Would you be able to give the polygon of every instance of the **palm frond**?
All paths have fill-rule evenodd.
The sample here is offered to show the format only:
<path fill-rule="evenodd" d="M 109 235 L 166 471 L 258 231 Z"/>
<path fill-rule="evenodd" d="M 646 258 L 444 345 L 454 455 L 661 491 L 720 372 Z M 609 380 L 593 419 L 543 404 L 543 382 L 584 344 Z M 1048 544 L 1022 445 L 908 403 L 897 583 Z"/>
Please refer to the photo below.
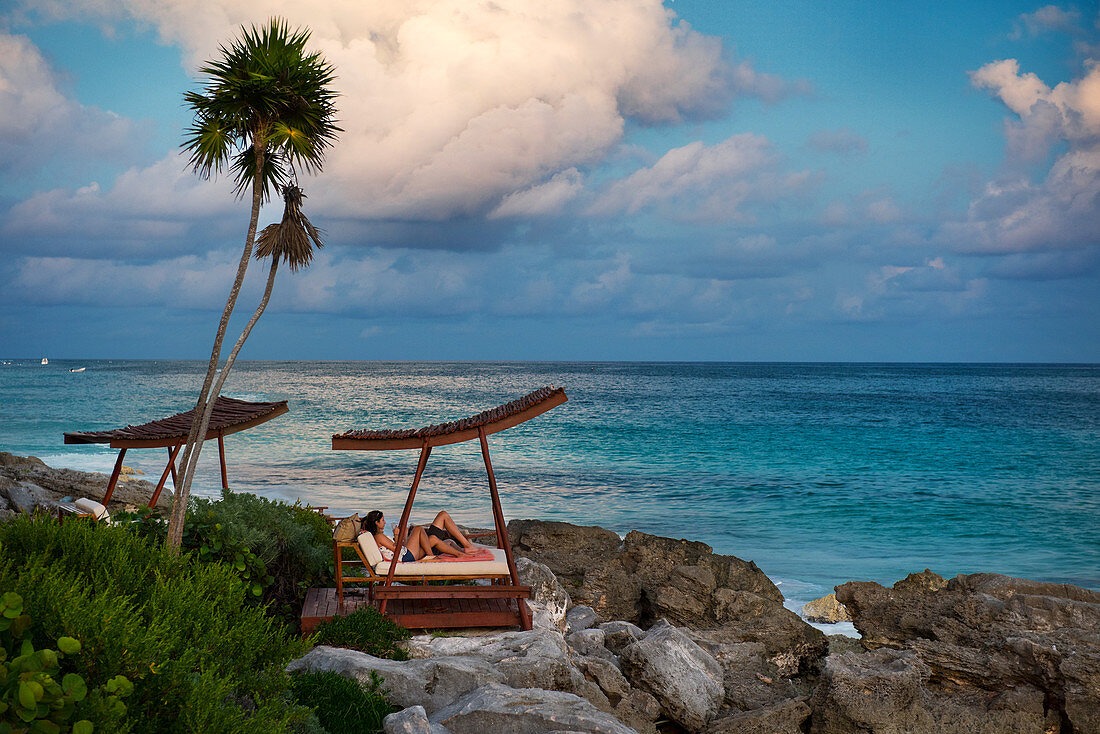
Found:
<path fill-rule="evenodd" d="M 318 248 L 324 247 L 321 239 L 322 231 L 313 225 L 300 209 L 305 195 L 297 186 L 290 185 L 283 188 L 284 204 L 284 213 L 281 221 L 267 226 L 259 234 L 256 241 L 255 257 L 259 259 L 271 257 L 277 260 L 281 258 L 293 272 L 308 266 L 312 260 L 314 252 L 314 244 Z"/>
<path fill-rule="evenodd" d="M 255 154 L 258 144 L 264 151 L 262 188 L 264 200 L 287 182 L 286 170 L 289 164 L 312 173 L 321 170 L 327 150 L 342 130 L 336 124 L 336 92 L 331 88 L 336 70 L 319 54 L 305 50 L 311 34 L 305 29 L 292 30 L 284 19 L 272 18 L 266 25 L 243 28 L 240 37 L 220 46 L 217 58 L 207 62 L 198 71 L 207 78 L 201 90 L 185 93 L 184 102 L 196 116 L 180 147 L 189 155 L 189 164 L 202 176 L 218 175 L 227 165 L 239 196 L 250 190 L 257 163 L 244 161 L 245 154 Z"/>

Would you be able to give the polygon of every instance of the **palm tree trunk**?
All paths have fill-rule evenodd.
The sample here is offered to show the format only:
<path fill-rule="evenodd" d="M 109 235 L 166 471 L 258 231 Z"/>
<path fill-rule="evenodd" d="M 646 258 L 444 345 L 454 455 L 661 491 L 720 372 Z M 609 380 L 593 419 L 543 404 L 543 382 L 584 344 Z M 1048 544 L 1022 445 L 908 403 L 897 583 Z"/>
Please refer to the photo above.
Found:
<path fill-rule="evenodd" d="M 278 265 L 277 259 L 273 259 L 269 271 L 268 279 L 263 296 L 259 305 L 242 332 L 218 374 L 217 379 L 210 394 L 218 396 L 241 350 L 251 331 L 265 310 L 272 292 Z M 214 405 L 214 399 L 210 399 L 207 404 L 202 416 L 202 426 L 201 435 L 205 435 L 210 422 Z M 193 476 L 201 447 L 201 442 L 193 454 L 190 466 L 187 468 L 189 476 Z"/>
<path fill-rule="evenodd" d="M 253 180 L 251 216 L 243 253 L 239 263 L 237 273 L 220 320 L 206 376 L 193 413 L 192 423 L 180 463 L 181 471 L 180 480 L 174 495 L 168 530 L 167 545 L 173 552 L 177 552 L 182 542 L 182 535 L 193 474 L 209 424 L 214 404 L 219 392 L 211 390 L 226 330 L 240 292 L 253 249 L 263 195 L 262 177 L 265 151 L 259 135 L 253 137 L 257 161 Z"/>

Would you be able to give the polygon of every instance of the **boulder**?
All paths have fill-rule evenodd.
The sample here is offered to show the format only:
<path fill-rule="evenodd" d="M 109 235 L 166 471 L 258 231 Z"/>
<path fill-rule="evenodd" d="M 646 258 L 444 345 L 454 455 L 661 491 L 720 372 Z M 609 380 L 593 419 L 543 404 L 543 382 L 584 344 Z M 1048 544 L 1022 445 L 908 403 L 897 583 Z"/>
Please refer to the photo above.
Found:
<path fill-rule="evenodd" d="M 689 636 L 718 661 L 723 673 L 723 685 L 725 690 L 724 709 L 747 711 L 769 707 L 793 699 L 807 696 L 810 692 L 808 684 L 784 676 L 778 667 L 769 659 L 764 645 L 756 642 L 732 643 L 716 641 L 710 632 L 689 631 Z"/>
<path fill-rule="evenodd" d="M 585 629 L 567 636 L 566 643 L 570 652 L 574 655 L 597 657 L 608 659 L 614 658 L 613 654 L 605 645 L 605 632 L 597 627 L 592 629 Z"/>
<path fill-rule="evenodd" d="M 490 683 L 473 691 L 432 715 L 430 720 L 445 727 L 454 734 L 479 734 L 496 733 L 533 734 L 545 732 L 590 732 L 594 734 L 632 734 L 632 730 L 611 715 L 597 709 L 584 699 L 572 694 L 533 688 L 518 689 L 494 683 Z"/>
<path fill-rule="evenodd" d="M 49 467 L 40 459 L 33 456 L 23 457 L 12 454 L 8 452 L 0 451 L 0 467 L 15 469 L 32 470 Z"/>
<path fill-rule="evenodd" d="M 51 513 L 56 513 L 56 509 L 60 496 L 28 481 L 10 481 L 4 490 L 10 507 L 17 512 L 32 513 L 38 508 Z"/>
<path fill-rule="evenodd" d="M 599 629 L 604 632 L 604 645 L 615 655 L 621 654 L 622 649 L 645 636 L 646 632 L 633 623 L 618 620 L 600 624 Z"/>
<path fill-rule="evenodd" d="M 611 531 L 595 526 L 587 527 L 577 526 L 562 522 L 531 520 L 514 520 L 508 523 L 507 532 L 515 553 L 545 563 L 559 578 L 581 579 L 591 566 L 617 552 L 622 543 L 618 535 Z"/>
<path fill-rule="evenodd" d="M 472 657 L 455 657 L 397 661 L 375 657 L 358 651 L 321 645 L 315 648 L 303 657 L 291 662 L 287 667 L 287 672 L 335 672 L 366 685 L 370 684 L 372 673 L 383 677 L 387 699 L 397 706 L 406 707 L 421 705 L 430 713 L 448 705 L 487 682 L 503 682 L 504 676 L 491 663 Z"/>
<path fill-rule="evenodd" d="M 922 687 L 931 672 L 912 651 L 883 649 L 861 655 L 853 654 L 830 655 L 826 658 L 821 680 L 813 695 L 813 734 L 850 734 L 854 732 L 873 732 L 877 734 L 894 734 L 931 732 L 932 718 L 922 705 Z"/>
<path fill-rule="evenodd" d="M 599 624 L 599 616 L 592 608 L 584 605 L 576 605 L 566 615 L 567 634 L 571 634 L 579 631 L 584 630 Z"/>
<path fill-rule="evenodd" d="M 517 520 L 509 524 L 509 534 L 515 553 L 546 564 L 565 584 L 574 603 L 591 607 L 601 619 L 623 620 L 646 625 L 663 618 L 682 626 L 701 628 L 719 626 L 715 616 L 715 592 L 722 589 L 752 593 L 778 603 L 783 600 L 780 591 L 755 564 L 735 557 L 716 554 L 704 543 L 660 537 L 633 531 L 623 539 L 603 528 L 575 526 L 567 523 Z"/>
<path fill-rule="evenodd" d="M 570 604 L 570 598 L 564 587 L 546 565 L 524 557 L 516 557 L 516 564 L 518 576 L 521 584 L 531 587 L 531 595 L 529 603 L 533 617 L 539 628 L 565 630 L 566 614 Z"/>
<path fill-rule="evenodd" d="M 613 707 L 615 717 L 636 731 L 651 734 L 656 732 L 655 721 L 660 717 L 661 707 L 657 700 L 644 691 L 632 687 L 616 665 L 612 661 L 599 657 L 578 656 L 574 658 L 574 665 L 590 680 L 599 685 Z"/>
<path fill-rule="evenodd" d="M 0 481 L 0 493 L 8 493 L 13 483 L 36 487 L 34 499 L 39 505 L 53 510 L 62 497 L 86 497 L 98 500 L 104 496 L 110 477 L 104 474 L 66 469 L 52 469 L 35 457 L 19 457 L 6 452 L 0 452 L 0 478 L 11 480 L 11 484 Z M 155 489 L 155 484 L 123 474 L 116 486 L 109 508 L 112 512 L 121 509 L 126 505 L 147 505 Z M 158 501 L 158 509 L 171 507 L 172 497 L 171 488 L 165 487 Z M 25 493 L 20 499 L 26 499 Z"/>
<path fill-rule="evenodd" d="M 1048 707 L 1072 725 L 1074 731 L 1100 731 L 1100 592 L 1063 584 L 1043 583 L 992 574 L 973 574 L 954 577 L 941 588 L 935 583 L 909 583 L 890 589 L 869 582 L 850 582 L 837 588 L 837 598 L 850 610 L 867 646 L 903 648 L 914 652 L 938 680 L 950 682 L 967 695 L 979 695 L 969 688 L 1000 694 L 1023 686 L 1041 690 Z"/>
<path fill-rule="evenodd" d="M 811 710 L 803 697 L 785 700 L 770 706 L 747 711 L 739 711 L 728 716 L 724 716 L 711 722 L 705 730 L 706 734 L 802 734 L 805 722 L 810 718 Z"/>
<path fill-rule="evenodd" d="M 446 728 L 441 725 L 430 722 L 423 706 L 416 705 L 389 715 L 383 721 L 383 734 L 450 734 Z"/>
<path fill-rule="evenodd" d="M 947 587 L 947 582 L 943 577 L 927 568 L 921 572 L 910 573 L 905 579 L 895 582 L 892 588 L 898 591 L 938 591 Z"/>
<path fill-rule="evenodd" d="M 663 621 L 650 629 L 645 637 L 623 649 L 621 663 L 623 672 L 635 687 L 639 687 L 653 695 L 672 719 L 690 731 L 701 731 L 717 711 L 724 698 L 723 673 L 715 659 L 679 630 Z"/>
<path fill-rule="evenodd" d="M 407 648 L 411 656 L 435 661 L 471 659 L 491 667 L 500 674 L 492 679 L 516 688 L 537 688 L 567 692 L 582 696 L 602 710 L 610 711 L 612 706 L 597 684 L 589 680 L 572 665 L 564 639 L 558 634 L 542 630 L 508 632 L 478 637 L 447 637 L 428 640 L 421 638 L 408 641 Z"/>
<path fill-rule="evenodd" d="M 851 622 L 851 616 L 845 607 L 837 601 L 835 593 L 831 593 L 825 596 L 807 603 L 801 609 L 802 616 L 811 622 L 828 623 Z"/>
<path fill-rule="evenodd" d="M 809 625 L 796 614 L 772 600 L 747 592 L 719 589 L 715 595 L 715 617 L 722 625 L 714 630 L 707 631 L 716 641 L 731 642 L 759 642 L 764 645 L 768 656 L 785 676 L 815 672 L 828 649 L 828 643 L 823 633 Z"/>

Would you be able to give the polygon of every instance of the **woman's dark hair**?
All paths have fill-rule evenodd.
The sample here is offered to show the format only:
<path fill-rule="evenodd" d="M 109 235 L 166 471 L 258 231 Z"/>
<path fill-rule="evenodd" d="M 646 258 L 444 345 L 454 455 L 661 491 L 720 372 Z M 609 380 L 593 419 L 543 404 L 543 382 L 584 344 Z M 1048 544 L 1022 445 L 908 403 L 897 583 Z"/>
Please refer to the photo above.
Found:
<path fill-rule="evenodd" d="M 364 532 L 368 532 L 373 535 L 378 532 L 377 525 L 378 521 L 385 515 L 381 510 L 372 510 L 361 520 L 361 530 Z"/>

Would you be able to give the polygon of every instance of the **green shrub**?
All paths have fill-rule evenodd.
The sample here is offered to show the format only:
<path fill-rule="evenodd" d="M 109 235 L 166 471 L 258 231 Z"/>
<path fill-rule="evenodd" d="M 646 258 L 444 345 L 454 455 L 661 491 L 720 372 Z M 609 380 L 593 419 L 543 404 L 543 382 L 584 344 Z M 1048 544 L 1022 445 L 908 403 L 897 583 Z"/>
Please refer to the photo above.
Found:
<path fill-rule="evenodd" d="M 318 644 L 322 644 L 359 650 L 375 656 L 403 660 L 408 659 L 406 651 L 397 644 L 411 636 L 409 630 L 396 624 L 372 607 L 364 607 L 344 616 L 339 616 L 323 622 L 318 626 L 314 639 Z"/>
<path fill-rule="evenodd" d="M 233 568 L 221 563 L 198 563 L 193 552 L 174 557 L 165 548 L 124 529 L 83 522 L 55 522 L 19 517 L 0 526 L 0 589 L 10 589 L 22 596 L 26 612 L 36 621 L 31 633 L 35 649 L 67 636 L 81 641 L 82 653 L 72 658 L 73 670 L 94 690 L 120 674 L 134 684 L 124 721 L 109 731 L 160 732 L 197 731 L 222 732 L 280 732 L 309 718 L 309 711 L 288 701 L 290 681 L 284 665 L 305 653 L 309 645 L 288 634 L 287 628 L 247 601 L 251 594 Z"/>
<path fill-rule="evenodd" d="M 382 680 L 377 674 L 372 672 L 370 684 L 365 688 L 357 682 L 334 672 L 304 673 L 293 677 L 292 689 L 299 703 L 316 709 L 317 718 L 327 731 L 345 734 L 371 734 L 382 731 L 382 722 L 385 717 L 398 709 L 389 704 L 381 690 Z"/>
<path fill-rule="evenodd" d="M 92 734 L 96 728 L 93 722 L 98 722 L 110 731 L 116 731 L 126 713 L 125 704 L 121 700 L 131 693 L 133 687 L 125 677 L 117 676 L 91 691 L 82 676 L 74 671 L 72 657 L 82 652 L 80 641 L 64 635 L 56 640 L 57 649 L 50 647 L 36 649 L 29 634 L 33 620 L 23 612 L 23 598 L 14 592 L 6 592 L 0 598 L 0 732 L 23 731 L 27 730 L 49 734 L 58 734 L 71 731 L 75 734 Z"/>
<path fill-rule="evenodd" d="M 331 527 L 326 519 L 312 510 L 248 494 L 225 490 L 220 500 L 192 499 L 184 528 L 182 544 L 185 549 L 196 551 L 199 560 L 224 562 L 234 568 L 243 580 L 253 602 L 267 606 L 271 613 L 287 624 L 298 625 L 302 601 L 310 587 L 328 585 L 333 581 L 333 562 L 331 550 Z M 134 521 L 128 527 L 138 535 L 163 542 L 167 534 L 167 524 L 155 514 L 144 509 L 123 519 Z"/>

